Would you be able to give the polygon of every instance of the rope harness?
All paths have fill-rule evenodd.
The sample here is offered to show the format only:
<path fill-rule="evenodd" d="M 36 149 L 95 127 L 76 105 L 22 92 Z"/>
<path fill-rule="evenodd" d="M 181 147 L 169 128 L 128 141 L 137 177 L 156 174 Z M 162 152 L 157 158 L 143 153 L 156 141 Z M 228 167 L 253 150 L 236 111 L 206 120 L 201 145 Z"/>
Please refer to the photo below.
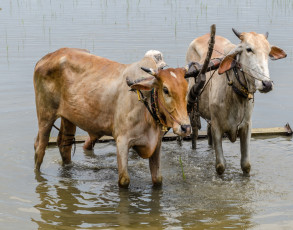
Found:
<path fill-rule="evenodd" d="M 58 140 L 58 146 L 61 147 L 72 146 L 70 145 L 74 144 L 73 155 L 74 156 L 76 149 L 76 147 L 75 134 L 66 134 L 60 131 L 60 130 L 55 124 L 52 126 L 60 132 L 58 133 L 67 137 L 71 137 L 71 138 L 64 140 L 62 139 L 60 144 Z M 62 141 L 65 144 L 61 145 Z"/>
<path fill-rule="evenodd" d="M 156 89 L 152 89 L 150 98 L 151 100 L 151 106 L 149 106 L 147 99 L 140 90 L 137 90 L 138 100 L 144 103 L 145 106 L 155 121 L 156 123 L 160 125 L 163 132 L 167 133 L 170 129 L 160 114 L 159 110 L 159 106 L 169 115 L 172 120 L 180 125 L 181 125 L 181 123 L 171 115 L 171 114 L 160 101 L 158 96 L 158 92 Z"/>
<path fill-rule="evenodd" d="M 237 64 L 238 65 L 232 68 L 235 78 L 240 85 L 240 88 L 236 86 L 234 81 L 230 79 L 228 72 L 226 72 L 226 76 L 228 81 L 228 85 L 232 87 L 233 91 L 238 95 L 244 98 L 246 98 L 250 100 L 254 98 L 254 93 L 249 92 L 248 88 L 245 84 L 241 82 L 238 72 L 238 70 L 242 73 L 243 77 L 246 81 L 247 85 L 247 81 L 245 75 L 246 74 L 257 80 L 262 81 L 262 80 L 246 72 L 244 72 L 241 66 L 242 64 L 234 60 Z M 196 103 L 198 104 L 198 99 L 205 89 L 207 85 L 212 78 L 215 72 L 219 67 L 219 60 L 220 62 L 224 59 L 218 58 L 214 59 L 218 62 L 214 63 L 213 64 L 213 60 L 210 61 L 210 66 L 211 64 L 213 68 L 209 67 L 208 71 L 215 70 L 211 76 L 206 84 L 205 84 L 199 89 L 200 91 L 196 99 Z M 260 73 L 253 69 L 247 66 L 245 67 L 257 73 L 266 77 L 264 74 Z M 219 53 L 225 57 L 232 58 L 213 48 L 213 50 Z"/>
<path fill-rule="evenodd" d="M 244 98 L 246 98 L 250 100 L 253 99 L 253 94 L 249 92 L 248 88 L 241 82 L 238 72 L 238 68 L 240 71 L 243 75 L 243 76 L 245 80 L 245 76 L 241 68 L 234 67 L 232 70 L 233 70 L 235 78 L 240 85 L 240 88 L 237 87 L 233 81 L 233 80 L 230 79 L 228 74 L 226 71 L 226 76 L 228 81 L 228 85 L 232 87 L 233 91 L 240 96 Z"/>
<path fill-rule="evenodd" d="M 246 68 L 251 70 L 252 71 L 253 71 L 258 74 L 264 76 L 265 78 L 269 78 L 268 76 L 264 75 L 265 74 L 259 72 L 254 69 L 249 67 L 249 66 L 242 64 L 236 60 L 233 60 L 240 66 L 245 66 Z M 263 80 L 250 74 L 246 72 L 244 72 L 242 68 L 240 70 L 244 73 L 257 80 L 261 81 Z M 232 59 L 234 58 L 230 57 L 223 53 L 215 49 L 213 49 L 213 50 L 222 55 L 225 57 L 227 57 L 231 59 Z"/>
<path fill-rule="evenodd" d="M 238 95 L 249 100 L 253 99 L 254 101 L 254 92 L 249 92 L 249 90 L 247 86 L 247 81 L 245 75 L 246 74 L 257 80 L 263 81 L 262 80 L 248 73 L 244 72 L 242 68 L 240 63 L 235 60 L 237 64 L 236 66 L 232 68 L 236 81 L 233 81 L 229 76 L 228 72 L 226 72 L 227 82 L 228 80 L 228 85 L 232 87 L 233 91 Z M 212 59 L 209 64 L 213 67 L 208 68 L 208 71 L 210 71 L 210 77 L 206 83 L 201 86 L 198 83 L 197 89 L 199 92 L 195 99 L 196 108 L 196 112 L 202 117 L 201 113 L 199 111 L 199 98 L 204 91 L 209 82 L 212 78 L 214 74 L 219 67 L 220 63 L 223 59 L 219 58 L 217 59 L 215 64 Z M 240 77 L 238 72 L 239 70 L 242 74 L 242 75 L 246 82 L 246 85 L 240 80 Z M 215 49 L 212 49 L 221 54 L 225 57 L 227 57 L 228 56 Z M 251 68 L 246 66 L 248 68 L 266 77 L 265 75 L 258 72 Z M 241 86 L 239 87 L 234 83 L 236 82 Z M 210 124 L 209 120 L 205 119 L 208 124 Z M 211 70 L 215 70 L 214 71 L 211 75 Z M 198 76 L 193 76 L 196 78 L 195 79 L 199 76 L 197 75 Z"/>

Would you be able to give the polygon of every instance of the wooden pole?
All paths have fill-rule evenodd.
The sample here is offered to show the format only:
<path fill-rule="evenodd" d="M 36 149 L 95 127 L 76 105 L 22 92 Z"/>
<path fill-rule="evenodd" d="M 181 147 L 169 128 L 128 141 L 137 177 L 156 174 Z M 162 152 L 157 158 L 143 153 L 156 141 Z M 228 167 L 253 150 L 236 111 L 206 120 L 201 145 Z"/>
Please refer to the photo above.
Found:
<path fill-rule="evenodd" d="M 284 127 L 264 128 L 256 128 L 252 129 L 251 137 L 255 137 L 274 136 L 292 136 L 292 131 L 290 125 L 287 123 Z M 163 141 L 171 141 L 175 140 L 178 136 L 172 133 L 168 133 L 163 137 Z M 113 137 L 109 136 L 103 136 L 98 140 L 98 144 L 100 142 L 105 142 L 114 141 Z M 89 137 L 87 136 L 76 136 L 75 138 L 75 142 L 78 143 L 83 143 Z M 198 135 L 198 139 L 202 139 L 207 138 L 207 133 L 204 129 L 203 131 L 199 131 Z M 49 144 L 47 145 L 56 145 L 57 143 L 57 137 L 50 137 Z M 191 138 L 192 137 L 188 136 L 182 139 L 186 140 L 190 140 Z"/>

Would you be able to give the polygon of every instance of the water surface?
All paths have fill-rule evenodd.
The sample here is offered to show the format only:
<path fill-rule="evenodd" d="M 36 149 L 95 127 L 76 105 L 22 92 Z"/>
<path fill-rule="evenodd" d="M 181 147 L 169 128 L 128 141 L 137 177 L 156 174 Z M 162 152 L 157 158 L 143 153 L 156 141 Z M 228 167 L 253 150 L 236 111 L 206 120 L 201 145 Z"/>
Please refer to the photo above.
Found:
<path fill-rule="evenodd" d="M 255 107 L 253 115 L 253 127 L 271 127 L 282 126 L 288 122 L 293 124 L 292 118 L 293 106 L 291 99 L 293 81 L 291 77 L 293 21 L 293 2 L 286 0 L 260 1 L 213 0 L 209 1 L 178 1 L 174 0 L 154 1 L 136 1 L 132 0 L 122 1 L 109 0 L 93 1 L 6 0 L 0 3 L 0 122 L 1 126 L 0 165 L 0 229 L 66 229 L 127 228 L 182 229 L 187 228 L 204 229 L 215 228 L 276 229 L 293 229 L 293 184 L 292 180 L 293 144 L 291 137 L 275 137 L 252 139 L 251 148 L 252 173 L 250 178 L 243 177 L 240 168 L 239 141 L 233 144 L 225 139 L 224 148 L 228 168 L 222 178 L 216 175 L 214 167 L 214 153 L 205 140 L 199 142 L 197 151 L 191 151 L 191 142 L 184 142 L 182 148 L 175 142 L 164 143 L 162 147 L 162 172 L 164 180 L 162 189 L 157 190 L 152 188 L 147 160 L 141 159 L 132 151 L 129 158 L 129 170 L 131 178 L 131 184 L 129 190 L 120 190 L 117 185 L 117 169 L 115 143 L 107 143 L 96 145 L 94 152 L 83 152 L 82 145 L 78 145 L 71 165 L 63 168 L 57 147 L 48 147 L 40 175 L 36 175 L 33 170 L 33 144 L 37 131 L 37 125 L 32 78 L 35 63 L 44 55 L 62 47 L 86 48 L 92 53 L 123 63 L 130 63 L 139 60 L 148 49 L 157 49 L 162 51 L 170 67 L 185 66 L 185 53 L 190 42 L 195 38 L 208 32 L 211 24 L 217 24 L 217 34 L 224 36 L 238 44 L 238 40 L 231 30 L 232 26 L 240 31 L 255 31 L 261 33 L 269 32 L 269 42 L 282 48 L 288 53 L 287 59 L 269 62 L 271 76 L 275 84 L 274 91 L 268 94 L 256 94 Z M 186 179 L 182 178 L 179 156 L 181 156 Z M 58 134 L 53 130 L 52 135 Z"/>

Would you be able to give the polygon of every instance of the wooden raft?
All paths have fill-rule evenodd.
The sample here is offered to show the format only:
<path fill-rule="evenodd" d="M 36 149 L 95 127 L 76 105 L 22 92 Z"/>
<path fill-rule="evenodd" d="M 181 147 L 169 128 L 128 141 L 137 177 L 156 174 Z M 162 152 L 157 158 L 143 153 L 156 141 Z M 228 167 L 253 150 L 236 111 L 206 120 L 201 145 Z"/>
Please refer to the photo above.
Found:
<path fill-rule="evenodd" d="M 290 125 L 287 123 L 284 127 L 266 128 L 256 128 L 252 129 L 251 137 L 270 136 L 290 136 L 292 135 L 292 131 Z M 171 141 L 176 140 L 178 136 L 173 133 L 168 133 L 163 137 L 163 141 Z M 96 142 L 103 142 L 114 141 L 113 137 L 109 136 L 103 136 Z M 76 143 L 80 143 L 85 142 L 85 140 L 89 137 L 87 136 L 75 136 L 75 141 Z M 199 139 L 207 138 L 207 133 L 204 129 L 203 131 L 199 131 L 198 136 Z M 57 143 L 57 137 L 50 137 L 50 139 L 48 145 L 56 145 Z M 184 137 L 184 140 L 191 140 L 190 136 L 186 136 L 188 137 Z"/>

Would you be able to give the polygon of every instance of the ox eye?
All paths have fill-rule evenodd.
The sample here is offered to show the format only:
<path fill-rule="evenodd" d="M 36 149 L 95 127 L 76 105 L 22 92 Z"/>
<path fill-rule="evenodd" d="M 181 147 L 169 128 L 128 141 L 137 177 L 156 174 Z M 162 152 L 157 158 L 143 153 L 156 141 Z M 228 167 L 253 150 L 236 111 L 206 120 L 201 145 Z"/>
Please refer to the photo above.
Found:
<path fill-rule="evenodd" d="M 253 52 L 251 48 L 247 48 L 246 50 L 249 54 L 249 52 Z"/>
<path fill-rule="evenodd" d="M 169 91 L 167 87 L 163 87 L 163 90 L 164 94 L 169 95 Z"/>

